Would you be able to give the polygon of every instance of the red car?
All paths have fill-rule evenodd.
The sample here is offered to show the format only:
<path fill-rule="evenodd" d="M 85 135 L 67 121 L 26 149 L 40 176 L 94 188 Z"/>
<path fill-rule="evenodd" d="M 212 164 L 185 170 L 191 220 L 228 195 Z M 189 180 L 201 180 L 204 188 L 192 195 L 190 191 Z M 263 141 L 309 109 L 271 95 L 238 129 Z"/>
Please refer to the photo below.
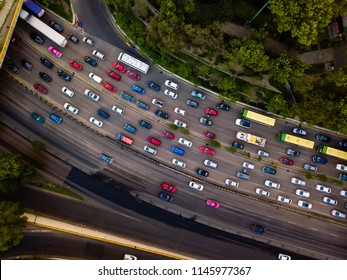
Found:
<path fill-rule="evenodd" d="M 69 62 L 70 66 L 74 67 L 76 70 L 80 71 L 84 68 L 82 66 L 73 60 L 70 60 Z"/>
<path fill-rule="evenodd" d="M 201 146 L 200 148 L 200 152 L 213 156 L 214 156 L 216 152 L 213 150 L 205 146 Z"/>
<path fill-rule="evenodd" d="M 110 84 L 106 82 L 104 82 L 103 85 L 103 87 L 107 89 L 112 92 L 116 92 L 116 88 Z"/>
<path fill-rule="evenodd" d="M 162 181 L 161 186 L 163 189 L 169 191 L 167 192 L 172 192 L 172 193 L 176 192 L 177 188 L 176 187 L 165 182 L 163 182 Z"/>
<path fill-rule="evenodd" d="M 116 73 L 111 70 L 107 70 L 106 73 L 107 75 L 118 81 L 122 78 L 121 77 L 120 75 Z"/>
<path fill-rule="evenodd" d="M 34 86 L 35 90 L 36 89 L 43 94 L 47 94 L 47 89 L 43 87 L 38 83 L 35 83 Z"/>
<path fill-rule="evenodd" d="M 140 80 L 141 76 L 137 74 L 132 72 L 131 72 L 129 69 L 126 73 L 127 76 L 137 81 Z"/>
<path fill-rule="evenodd" d="M 114 68 L 119 71 L 123 73 L 127 71 L 127 69 L 122 65 L 116 62 L 114 62 L 113 65 Z"/>
<path fill-rule="evenodd" d="M 218 114 L 219 113 L 215 110 L 210 108 L 206 108 L 205 110 L 205 114 L 213 116 L 217 116 Z"/>
<path fill-rule="evenodd" d="M 219 208 L 220 206 L 221 205 L 217 202 L 209 199 L 208 200 L 207 199 L 205 203 L 207 207 L 208 206 L 215 208 Z"/>
<path fill-rule="evenodd" d="M 162 135 L 167 138 L 171 139 L 170 140 L 174 139 L 174 135 L 173 134 L 166 131 L 163 131 Z"/>
<path fill-rule="evenodd" d="M 160 146 L 161 145 L 161 141 L 157 139 L 152 137 L 153 136 L 149 136 L 147 140 L 148 142 L 153 144 L 157 146 Z"/>
<path fill-rule="evenodd" d="M 282 164 L 291 165 L 295 164 L 294 163 L 293 160 L 288 159 L 283 157 L 282 157 L 279 159 Z"/>
<path fill-rule="evenodd" d="M 208 138 L 215 139 L 216 137 L 216 135 L 215 134 L 208 131 L 205 131 L 204 134 L 204 136 Z"/>

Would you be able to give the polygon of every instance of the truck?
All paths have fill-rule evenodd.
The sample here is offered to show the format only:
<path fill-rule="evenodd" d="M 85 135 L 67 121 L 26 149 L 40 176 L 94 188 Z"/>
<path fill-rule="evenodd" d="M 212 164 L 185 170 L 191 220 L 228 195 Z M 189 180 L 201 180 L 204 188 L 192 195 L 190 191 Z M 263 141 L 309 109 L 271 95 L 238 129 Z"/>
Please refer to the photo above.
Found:
<path fill-rule="evenodd" d="M 149 65 L 133 57 L 128 54 L 121 52 L 118 57 L 118 60 L 131 67 L 145 74 L 147 73 L 149 69 Z"/>
<path fill-rule="evenodd" d="M 36 18 L 37 17 L 31 15 L 27 12 L 25 10 L 21 10 L 19 16 L 19 17 L 37 30 L 55 43 L 59 45 L 61 47 L 65 47 L 65 46 L 67 42 L 66 38 L 60 34 L 40 20 Z"/>
<path fill-rule="evenodd" d="M 237 131 L 236 138 L 238 139 L 246 142 L 249 143 L 262 147 L 264 147 L 266 142 L 266 139 L 258 136 L 252 135 L 252 134 L 239 131 L 238 133 Z"/>
<path fill-rule="evenodd" d="M 45 11 L 45 10 L 34 2 L 35 1 L 30 0 L 26 0 L 25 2 L 24 0 L 23 6 L 27 8 L 29 10 L 34 14 L 39 17 L 42 17 L 44 15 Z"/>

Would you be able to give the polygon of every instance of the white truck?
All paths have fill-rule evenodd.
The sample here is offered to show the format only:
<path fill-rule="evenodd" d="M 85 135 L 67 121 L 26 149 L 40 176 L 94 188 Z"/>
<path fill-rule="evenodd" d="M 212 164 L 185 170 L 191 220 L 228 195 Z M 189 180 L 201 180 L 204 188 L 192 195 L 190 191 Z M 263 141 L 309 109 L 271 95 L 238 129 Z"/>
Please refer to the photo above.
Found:
<path fill-rule="evenodd" d="M 237 131 L 236 138 L 238 139 L 258 146 L 263 147 L 265 146 L 266 140 L 265 138 L 262 138 L 258 136 L 252 135 L 252 134 L 239 131 L 238 133 Z"/>

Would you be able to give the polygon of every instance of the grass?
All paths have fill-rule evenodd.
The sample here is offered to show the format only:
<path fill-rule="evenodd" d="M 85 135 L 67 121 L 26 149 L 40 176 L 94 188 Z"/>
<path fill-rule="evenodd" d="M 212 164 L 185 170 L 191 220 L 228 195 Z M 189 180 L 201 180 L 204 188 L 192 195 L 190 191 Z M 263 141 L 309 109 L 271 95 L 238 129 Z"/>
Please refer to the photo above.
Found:
<path fill-rule="evenodd" d="M 71 4 L 70 0 L 57 0 L 53 1 L 43 0 L 38 0 L 39 3 L 43 6 L 57 14 L 70 22 L 72 22 L 73 17 L 71 8 Z"/>
<path fill-rule="evenodd" d="M 31 185 L 50 191 L 74 198 L 82 201 L 83 199 L 83 198 L 72 191 L 67 187 L 57 184 L 50 182 L 46 180 L 42 180 L 41 182 L 35 182 L 31 183 Z"/>

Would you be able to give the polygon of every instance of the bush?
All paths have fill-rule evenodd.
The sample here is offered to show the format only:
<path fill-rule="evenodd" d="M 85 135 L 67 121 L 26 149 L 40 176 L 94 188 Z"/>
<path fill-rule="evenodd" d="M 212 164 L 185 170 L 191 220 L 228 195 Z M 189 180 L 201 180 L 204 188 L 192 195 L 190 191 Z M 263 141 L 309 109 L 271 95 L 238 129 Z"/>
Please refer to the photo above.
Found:
<path fill-rule="evenodd" d="M 323 174 L 317 174 L 316 177 L 319 181 L 324 182 L 328 181 L 327 180 L 327 176 Z"/>
<path fill-rule="evenodd" d="M 211 139 L 208 140 L 208 141 L 210 145 L 216 148 L 220 148 L 221 147 L 221 143 L 215 140 Z"/>
<path fill-rule="evenodd" d="M 175 130 L 179 129 L 178 128 L 175 124 L 170 124 L 168 125 L 170 129 Z"/>

